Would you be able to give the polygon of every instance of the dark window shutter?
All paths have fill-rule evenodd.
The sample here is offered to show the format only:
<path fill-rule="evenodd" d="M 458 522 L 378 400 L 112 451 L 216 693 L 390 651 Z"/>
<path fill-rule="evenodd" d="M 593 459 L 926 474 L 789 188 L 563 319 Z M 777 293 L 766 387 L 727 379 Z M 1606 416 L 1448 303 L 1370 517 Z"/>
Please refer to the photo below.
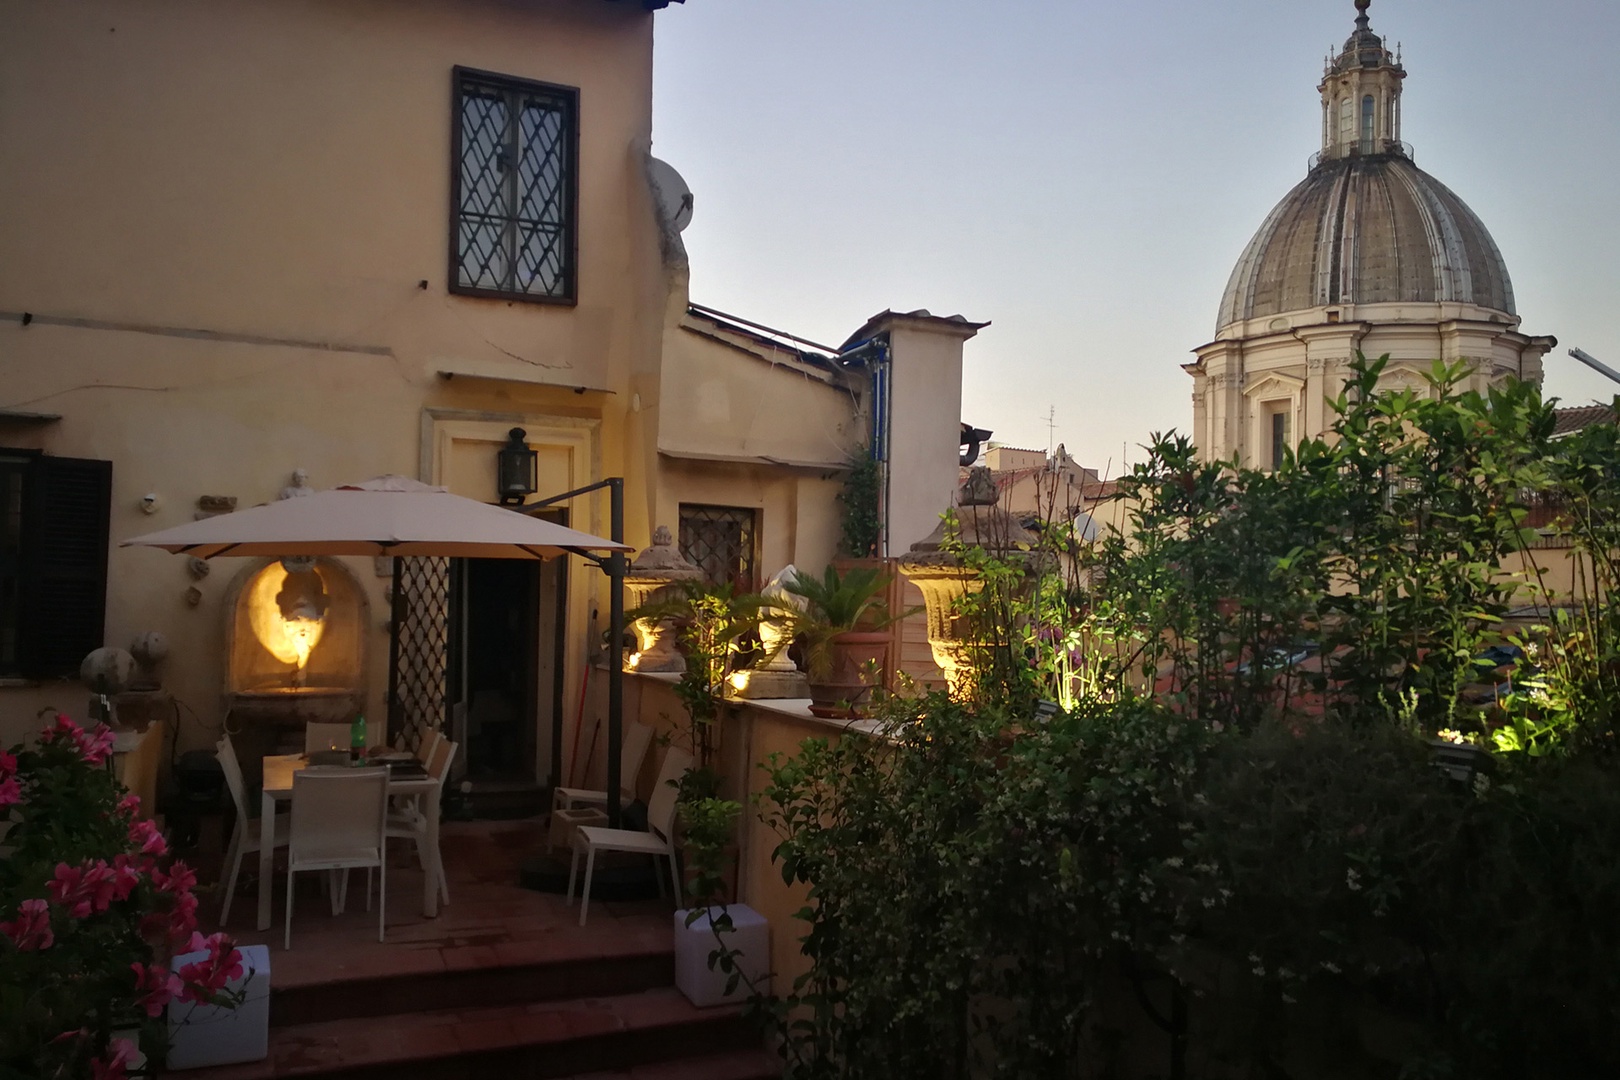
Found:
<path fill-rule="evenodd" d="M 23 613 L 20 647 L 26 675 L 41 678 L 76 675 L 85 654 L 103 645 L 112 470 L 111 462 L 44 456 L 35 460 L 25 495 Z"/>

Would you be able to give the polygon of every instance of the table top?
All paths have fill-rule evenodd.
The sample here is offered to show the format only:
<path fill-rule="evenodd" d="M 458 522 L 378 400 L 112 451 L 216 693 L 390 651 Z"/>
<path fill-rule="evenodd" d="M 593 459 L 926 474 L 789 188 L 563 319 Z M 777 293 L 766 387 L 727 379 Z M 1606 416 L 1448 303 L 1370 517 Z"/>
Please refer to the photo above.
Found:
<path fill-rule="evenodd" d="M 290 798 L 294 773 L 310 766 L 307 757 L 301 754 L 267 756 L 263 758 L 263 790 L 265 794 L 278 798 Z M 439 782 L 431 776 L 418 775 L 407 778 L 397 779 L 391 776 L 388 783 L 389 792 L 403 794 L 415 794 L 439 791 Z"/>

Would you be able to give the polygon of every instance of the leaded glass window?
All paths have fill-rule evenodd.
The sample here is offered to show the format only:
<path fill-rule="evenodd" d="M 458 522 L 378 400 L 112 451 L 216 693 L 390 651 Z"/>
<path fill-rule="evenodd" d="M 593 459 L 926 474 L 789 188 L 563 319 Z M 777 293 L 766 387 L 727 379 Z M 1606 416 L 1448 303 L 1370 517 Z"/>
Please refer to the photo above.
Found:
<path fill-rule="evenodd" d="M 454 159 L 450 282 L 452 292 L 530 300 L 570 302 L 575 299 L 575 217 L 578 97 L 577 90 L 457 68 L 455 74 Z"/>
<path fill-rule="evenodd" d="M 730 584 L 739 592 L 749 592 L 758 587 L 756 571 L 755 513 L 752 509 L 688 504 L 682 503 L 679 509 L 680 534 L 679 543 L 682 555 L 702 569 L 707 583 L 717 585 Z"/>

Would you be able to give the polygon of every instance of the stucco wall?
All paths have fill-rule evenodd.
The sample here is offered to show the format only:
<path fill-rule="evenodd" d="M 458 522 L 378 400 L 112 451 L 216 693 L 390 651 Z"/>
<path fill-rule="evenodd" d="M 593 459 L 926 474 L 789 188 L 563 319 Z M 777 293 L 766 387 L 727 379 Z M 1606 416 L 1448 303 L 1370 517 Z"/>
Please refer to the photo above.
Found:
<path fill-rule="evenodd" d="M 246 507 L 272 498 L 298 467 L 320 488 L 388 472 L 440 481 L 463 494 L 492 501 L 493 449 L 507 426 L 527 426 L 548 485 L 626 474 L 629 537 L 645 541 L 648 473 L 624 453 L 641 419 L 629 410 L 631 375 L 657 368 L 665 279 L 641 160 L 651 132 L 651 16 L 638 5 L 585 0 L 234 0 L 229 4 L 160 0 L 50 4 L 0 0 L 0 206 L 0 330 L 0 407 L 61 413 L 51 426 L 0 428 L 0 445 L 113 461 L 112 533 L 106 643 L 125 647 L 137 631 L 161 629 L 173 645 L 166 684 L 201 721 L 186 723 L 181 748 L 209 740 L 221 717 L 223 596 L 238 560 L 219 560 L 189 607 L 184 559 L 151 550 L 117 549 L 118 540 L 192 519 L 198 495 L 233 495 Z M 446 290 L 452 68 L 457 64 L 581 88 L 578 305 L 543 305 L 451 296 Z M 82 715 L 85 693 L 74 684 L 0 688 L 0 740 L 19 738 L 43 703 Z M 373 606 L 368 714 L 380 729 L 387 664 L 383 585 L 368 559 L 352 561 Z M 589 601 L 603 595 L 600 572 L 573 568 L 568 686 L 577 688 Z M 605 501 L 576 500 L 577 526 L 605 533 Z M 136 505 L 147 491 L 161 497 L 159 513 L 145 516 Z"/>

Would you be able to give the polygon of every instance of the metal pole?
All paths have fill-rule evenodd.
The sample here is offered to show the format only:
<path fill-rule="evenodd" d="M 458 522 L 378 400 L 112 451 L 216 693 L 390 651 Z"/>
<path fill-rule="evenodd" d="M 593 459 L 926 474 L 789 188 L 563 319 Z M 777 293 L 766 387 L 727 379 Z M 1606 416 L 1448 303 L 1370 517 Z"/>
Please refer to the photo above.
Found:
<path fill-rule="evenodd" d="M 1620 373 L 1578 348 L 1570 348 L 1569 355 L 1616 383 L 1620 383 Z"/>
<path fill-rule="evenodd" d="M 624 581 L 626 574 L 626 561 L 624 553 L 616 550 L 610 553 L 606 565 L 610 591 L 610 634 L 608 684 L 607 809 L 610 828 L 621 827 L 621 785 L 620 760 L 622 747 L 624 595 Z M 624 528 L 623 479 L 616 477 L 608 480 L 610 495 L 610 539 L 623 544 Z"/>

